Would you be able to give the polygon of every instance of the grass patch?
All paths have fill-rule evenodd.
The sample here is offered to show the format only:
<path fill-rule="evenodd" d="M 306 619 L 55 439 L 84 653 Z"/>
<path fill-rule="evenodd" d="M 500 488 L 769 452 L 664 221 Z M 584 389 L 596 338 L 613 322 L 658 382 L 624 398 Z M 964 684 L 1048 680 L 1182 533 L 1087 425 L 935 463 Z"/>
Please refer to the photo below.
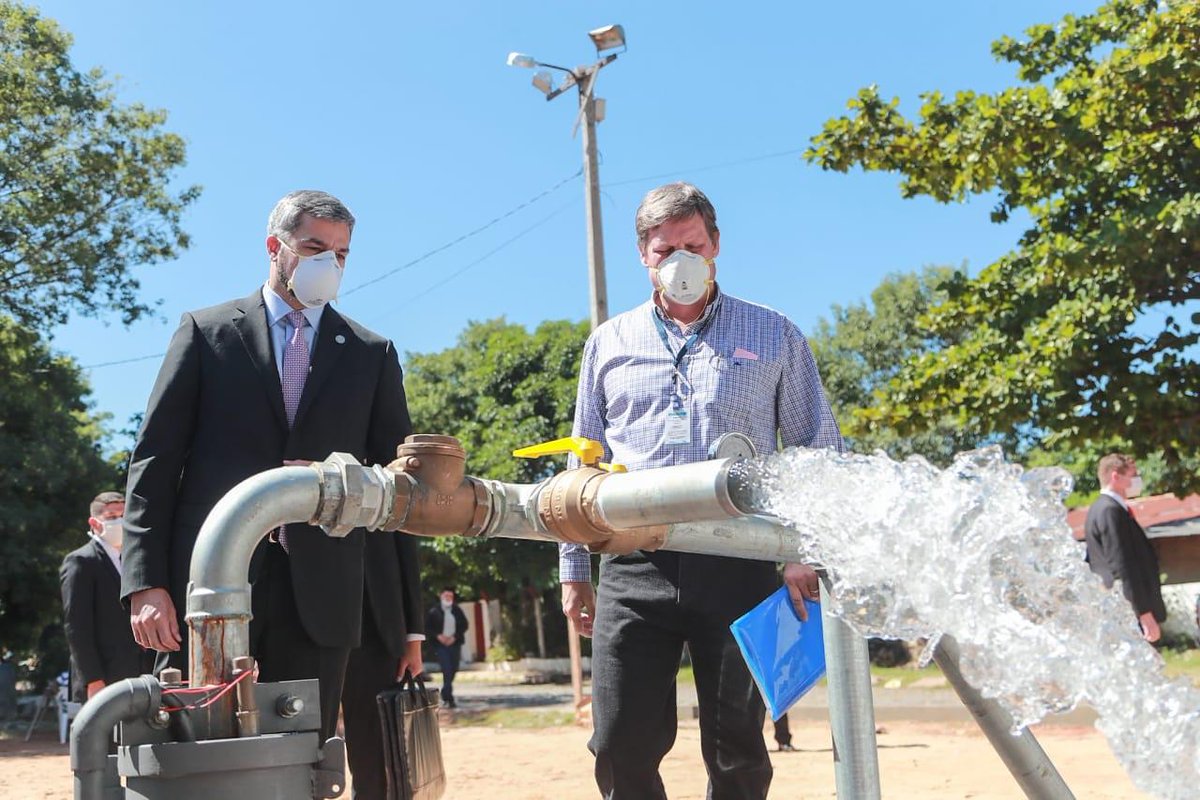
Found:
<path fill-rule="evenodd" d="M 1200 650 L 1194 649 L 1164 649 L 1160 652 L 1165 662 L 1164 674 L 1170 677 L 1187 677 L 1194 686 L 1200 687 Z"/>

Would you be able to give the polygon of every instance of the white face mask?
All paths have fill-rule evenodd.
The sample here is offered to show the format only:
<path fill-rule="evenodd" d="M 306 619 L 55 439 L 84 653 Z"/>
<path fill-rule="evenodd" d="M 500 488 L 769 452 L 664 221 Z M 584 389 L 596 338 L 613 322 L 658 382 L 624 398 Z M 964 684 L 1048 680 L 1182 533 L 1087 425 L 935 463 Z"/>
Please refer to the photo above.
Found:
<path fill-rule="evenodd" d="M 102 528 L 99 538 L 100 538 L 115 549 L 120 550 L 123 544 L 123 518 L 120 517 L 115 519 L 101 520 Z"/>
<path fill-rule="evenodd" d="M 1144 485 L 1142 477 L 1139 475 L 1133 477 L 1130 482 L 1127 492 L 1127 497 L 1135 497 L 1141 495 L 1144 489 Z"/>
<path fill-rule="evenodd" d="M 291 277 L 286 283 L 287 287 L 301 304 L 309 308 L 317 308 L 323 306 L 336 298 L 344 271 L 334 251 L 330 250 L 310 256 L 301 255 L 281 240 L 281 244 L 297 255 L 298 263 Z"/>
<path fill-rule="evenodd" d="M 682 305 L 692 305 L 707 295 L 710 286 L 713 282 L 711 276 L 711 261 L 697 254 L 682 250 L 676 250 L 656 266 L 660 290 L 665 297 L 675 303 Z"/>

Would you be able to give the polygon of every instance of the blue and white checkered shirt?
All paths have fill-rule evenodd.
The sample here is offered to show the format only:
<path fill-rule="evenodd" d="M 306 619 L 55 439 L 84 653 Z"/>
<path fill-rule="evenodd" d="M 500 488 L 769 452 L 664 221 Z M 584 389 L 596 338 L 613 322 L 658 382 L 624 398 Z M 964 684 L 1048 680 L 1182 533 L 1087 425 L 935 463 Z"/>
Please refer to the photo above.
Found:
<path fill-rule="evenodd" d="M 748 434 L 760 455 L 776 451 L 777 433 L 784 447 L 845 448 L 822 387 L 812 353 L 803 335 L 791 321 L 775 310 L 721 293 L 685 334 L 651 300 L 604 323 L 591 334 L 584 348 L 572 436 L 588 437 L 604 444 L 606 461 L 625 465 L 631 471 L 707 460 L 708 447 L 727 431 Z M 591 581 L 589 551 L 580 545 L 560 544 L 560 580 Z M 668 444 L 668 418 L 679 386 L 678 393 L 690 416 L 691 434 L 688 444 Z M 675 373 L 675 355 L 694 331 L 700 333 L 681 360 L 678 378 Z M 669 353 L 654 320 L 657 314 L 671 348 Z"/>

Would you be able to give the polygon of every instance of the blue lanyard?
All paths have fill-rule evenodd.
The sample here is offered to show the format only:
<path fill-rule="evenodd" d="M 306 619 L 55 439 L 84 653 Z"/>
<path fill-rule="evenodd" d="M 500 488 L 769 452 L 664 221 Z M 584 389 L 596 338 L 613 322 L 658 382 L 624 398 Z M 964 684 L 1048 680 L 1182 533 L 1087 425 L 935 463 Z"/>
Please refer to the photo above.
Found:
<path fill-rule="evenodd" d="M 673 407 L 678 408 L 682 407 L 680 384 L 686 381 L 686 374 L 683 366 L 683 362 L 688 350 L 699 338 L 714 315 L 710 314 L 709 319 L 686 339 L 677 352 L 672 352 L 665 326 L 656 309 L 652 309 L 651 314 L 660 338 L 669 354 L 673 356 L 673 367 L 676 378 L 673 389 Z"/>

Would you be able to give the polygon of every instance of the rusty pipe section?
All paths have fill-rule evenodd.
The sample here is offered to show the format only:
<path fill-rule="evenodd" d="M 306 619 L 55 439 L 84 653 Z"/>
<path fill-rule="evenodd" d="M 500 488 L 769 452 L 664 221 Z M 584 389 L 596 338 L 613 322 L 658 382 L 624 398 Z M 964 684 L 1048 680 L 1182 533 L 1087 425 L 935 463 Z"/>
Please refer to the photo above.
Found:
<path fill-rule="evenodd" d="M 322 526 L 328 535 L 343 537 L 356 527 L 376 527 L 395 504 L 395 480 L 381 466 L 365 467 L 348 454 L 333 453 L 325 461 L 306 466 L 279 467 L 250 477 L 231 489 L 212 509 L 198 534 L 190 567 L 186 615 L 190 638 L 189 675 L 192 686 L 221 684 L 233 678 L 235 658 L 249 655 L 250 586 L 248 580 L 250 559 L 259 541 L 271 531 L 284 524 L 307 523 Z"/>

